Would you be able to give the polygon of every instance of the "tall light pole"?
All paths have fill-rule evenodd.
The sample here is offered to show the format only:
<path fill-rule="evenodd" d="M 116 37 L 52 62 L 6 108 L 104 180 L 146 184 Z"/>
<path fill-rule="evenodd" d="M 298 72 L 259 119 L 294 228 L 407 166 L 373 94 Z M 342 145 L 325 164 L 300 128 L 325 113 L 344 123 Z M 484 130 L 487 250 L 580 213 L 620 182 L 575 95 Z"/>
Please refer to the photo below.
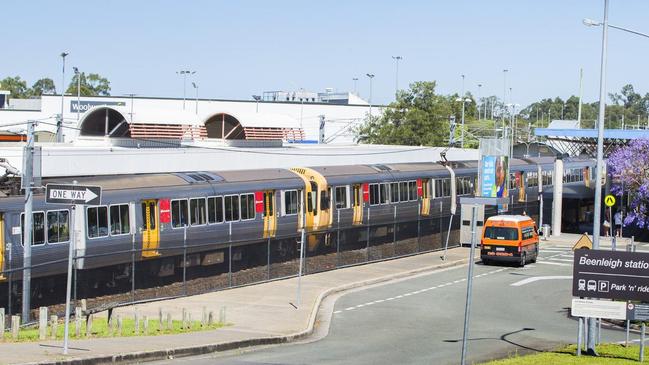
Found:
<path fill-rule="evenodd" d="M 354 89 L 352 90 L 354 90 L 354 94 L 357 95 L 358 95 L 357 90 L 357 83 L 358 79 L 359 78 L 355 77 L 351 80 L 353 80 Z"/>
<path fill-rule="evenodd" d="M 481 114 L 482 104 L 480 100 L 481 94 L 481 90 L 482 84 L 478 84 L 477 86 L 478 86 L 477 104 L 478 116 L 478 120 L 482 119 L 481 118 Z"/>
<path fill-rule="evenodd" d="M 372 81 L 375 76 L 374 74 L 367 73 L 366 75 L 369 79 L 369 87 L 370 85 L 369 92 L 369 111 L 370 121 L 372 118 Z"/>
<path fill-rule="evenodd" d="M 80 81 L 81 75 L 77 67 L 73 67 L 74 72 L 76 77 L 77 77 L 77 122 L 80 118 Z"/>
<path fill-rule="evenodd" d="M 396 72 L 395 91 L 395 98 L 396 98 L 398 93 L 399 87 L 399 61 L 403 59 L 403 57 L 401 56 L 393 56 L 391 57 L 395 60 L 396 66 Z"/>
<path fill-rule="evenodd" d="M 504 80 L 503 87 L 503 109 L 501 117 L 501 119 L 503 130 L 503 136 L 504 138 L 505 124 L 505 117 L 504 113 L 506 102 L 506 78 L 507 72 L 510 70 L 506 69 L 503 69 L 503 82 Z"/>
<path fill-rule="evenodd" d="M 465 88 L 465 75 L 463 74 L 461 75 L 462 81 L 462 93 L 460 97 L 461 103 L 462 101 L 461 123 L 462 127 L 461 134 L 461 148 L 464 148 L 464 138 L 465 118 L 465 100 L 464 96 L 465 92 L 464 86 Z"/>
<path fill-rule="evenodd" d="M 198 85 L 194 82 L 192 82 L 192 85 L 195 90 L 195 114 L 198 114 Z"/>
<path fill-rule="evenodd" d="M 63 142 L 63 135 L 62 130 L 64 114 L 64 106 L 65 84 L 65 58 L 70 54 L 67 52 L 62 52 L 60 55 L 62 59 L 62 81 L 61 85 L 62 89 L 61 96 L 61 111 L 59 119 L 57 122 L 56 141 L 59 142 Z"/>
<path fill-rule="evenodd" d="M 599 102 L 598 125 L 597 156 L 595 190 L 594 213 L 593 236 L 593 249 L 599 249 L 601 213 L 602 187 L 601 185 L 604 160 L 603 159 L 603 139 L 604 133 L 605 101 L 607 49 L 608 15 L 608 10 L 609 0 L 604 0 L 604 18 L 602 30 L 602 45 L 600 71 L 600 89 Z M 597 355 L 595 348 L 595 321 L 590 318 L 588 326 L 587 351 L 590 354 Z M 584 19 L 584 24 L 589 25 L 593 25 L 588 23 Z"/>
<path fill-rule="evenodd" d="M 259 95 L 252 95 L 253 98 L 256 102 L 256 113 L 258 113 L 258 111 L 259 101 L 261 100 L 261 96 Z"/>
<path fill-rule="evenodd" d="M 196 73 L 196 71 L 182 70 L 181 71 L 177 71 L 176 73 L 183 76 L 183 110 L 185 110 L 186 98 L 186 81 L 187 75 L 192 75 Z"/>

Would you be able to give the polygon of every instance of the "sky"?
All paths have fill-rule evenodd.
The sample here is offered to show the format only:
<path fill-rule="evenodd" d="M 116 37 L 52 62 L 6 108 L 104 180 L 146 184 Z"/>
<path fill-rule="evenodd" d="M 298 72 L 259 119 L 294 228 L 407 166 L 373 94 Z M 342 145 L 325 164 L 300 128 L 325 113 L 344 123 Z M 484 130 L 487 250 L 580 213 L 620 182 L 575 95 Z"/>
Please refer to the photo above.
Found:
<path fill-rule="evenodd" d="M 506 78 L 507 100 L 524 106 L 541 98 L 558 96 L 563 98 L 579 94 L 579 69 L 584 68 L 583 93 L 585 102 L 598 100 L 602 27 L 585 27 L 581 21 L 586 17 L 598 20 L 603 18 L 604 0 L 538 0 L 320 1 L 167 1 L 93 1 L 22 1 L 8 0 L 1 3 L 3 41 L 0 47 L 0 78 L 19 75 L 30 85 L 39 78 L 50 76 L 58 87 L 61 83 L 61 51 L 68 51 L 66 84 L 70 82 L 72 65 L 83 71 L 98 73 L 111 81 L 112 95 L 134 93 L 142 96 L 183 97 L 183 80 L 175 71 L 190 70 L 197 72 L 187 82 L 187 97 L 195 97 L 190 81 L 197 82 L 200 98 L 235 99 L 252 99 L 252 95 L 271 90 L 297 90 L 322 91 L 326 88 L 342 91 L 353 91 L 356 76 L 358 93 L 367 100 L 370 87 L 366 73 L 374 74 L 372 103 L 387 104 L 394 99 L 396 80 L 395 56 L 403 57 L 399 65 L 399 88 L 405 88 L 410 82 L 435 80 L 441 93 L 461 93 L 463 73 L 466 90 L 481 95 L 503 96 L 504 84 L 503 69 L 508 69 Z M 649 52 L 649 39 L 612 29 L 609 33 L 607 91 L 613 93 L 629 82 L 642 94 L 649 92 L 649 75 L 645 67 Z M 649 0 L 611 0 L 609 19 L 611 24 L 649 33 L 646 17 L 649 12 Z"/>

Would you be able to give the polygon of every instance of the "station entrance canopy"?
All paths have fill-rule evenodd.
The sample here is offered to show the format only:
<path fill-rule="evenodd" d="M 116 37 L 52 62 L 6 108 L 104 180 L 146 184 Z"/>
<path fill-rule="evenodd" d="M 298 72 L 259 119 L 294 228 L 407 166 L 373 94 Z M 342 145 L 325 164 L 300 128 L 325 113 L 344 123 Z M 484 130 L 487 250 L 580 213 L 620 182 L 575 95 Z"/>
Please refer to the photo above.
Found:
<path fill-rule="evenodd" d="M 574 156 L 578 156 L 583 155 L 595 158 L 597 151 L 597 145 L 598 129 L 574 129 L 552 128 L 537 128 L 534 132 L 537 137 L 546 137 L 549 145 L 550 145 L 562 152 Z M 649 130 L 642 130 L 638 129 L 634 130 L 624 129 L 606 129 L 604 132 L 604 156 L 605 158 L 618 147 L 627 144 L 630 140 L 639 139 L 649 139 Z"/>
<path fill-rule="evenodd" d="M 199 140 L 204 139 L 266 140 L 300 141 L 304 139 L 304 131 L 294 119 L 284 115 L 263 113 L 249 113 L 216 111 L 197 115 L 192 113 L 166 110 L 138 110 L 133 112 L 123 106 L 95 106 L 86 112 L 80 120 L 78 126 L 80 136 L 143 139 Z"/>

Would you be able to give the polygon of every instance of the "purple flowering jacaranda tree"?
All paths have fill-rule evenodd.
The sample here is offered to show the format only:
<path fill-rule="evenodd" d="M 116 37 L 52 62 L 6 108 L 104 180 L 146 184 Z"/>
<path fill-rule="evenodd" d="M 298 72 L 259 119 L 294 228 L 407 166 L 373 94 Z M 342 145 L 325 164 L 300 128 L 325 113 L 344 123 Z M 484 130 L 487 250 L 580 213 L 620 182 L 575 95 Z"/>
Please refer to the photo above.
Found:
<path fill-rule="evenodd" d="M 622 196 L 623 192 L 629 194 L 629 209 L 624 220 L 624 225 L 635 225 L 641 228 L 649 227 L 649 217 L 648 213 L 649 197 L 649 140 L 645 139 L 633 141 L 626 146 L 620 148 L 613 152 L 609 157 L 607 166 L 609 178 L 611 178 L 611 192 L 618 197 Z"/>

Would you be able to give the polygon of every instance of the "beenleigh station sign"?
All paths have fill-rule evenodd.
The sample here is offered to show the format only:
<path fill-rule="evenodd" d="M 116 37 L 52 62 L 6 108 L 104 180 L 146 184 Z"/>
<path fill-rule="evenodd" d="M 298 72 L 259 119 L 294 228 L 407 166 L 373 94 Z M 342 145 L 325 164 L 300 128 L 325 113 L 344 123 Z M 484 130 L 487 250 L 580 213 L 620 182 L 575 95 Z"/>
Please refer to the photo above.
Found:
<path fill-rule="evenodd" d="M 594 250 L 575 250 L 574 257 L 572 295 L 578 297 L 601 298 L 649 302 L 649 253 Z"/>

